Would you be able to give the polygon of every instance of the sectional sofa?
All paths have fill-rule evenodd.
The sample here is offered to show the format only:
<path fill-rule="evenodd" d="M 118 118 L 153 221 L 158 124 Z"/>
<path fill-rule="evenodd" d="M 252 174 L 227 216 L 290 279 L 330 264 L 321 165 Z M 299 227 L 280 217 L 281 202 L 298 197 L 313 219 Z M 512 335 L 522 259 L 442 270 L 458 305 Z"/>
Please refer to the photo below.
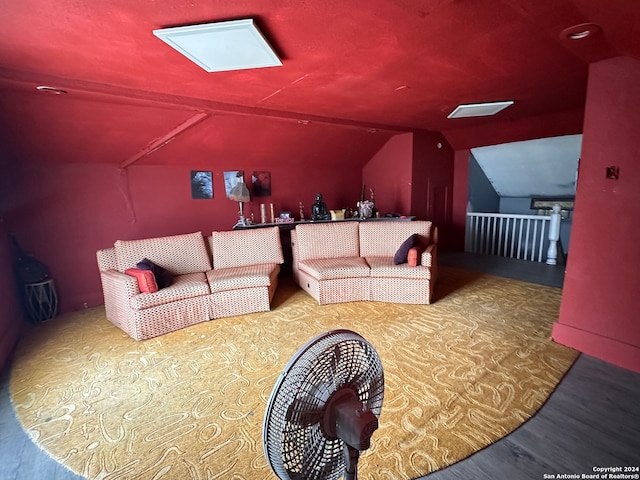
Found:
<path fill-rule="evenodd" d="M 284 261 L 278 226 L 264 229 L 217 232 L 206 238 L 199 232 L 187 234 L 137 240 L 117 240 L 113 247 L 98 250 L 97 257 L 105 303 L 106 316 L 115 325 L 137 340 L 148 339 L 201 322 L 212 319 L 268 310 L 277 286 L 280 266 Z M 150 265 L 162 275 L 148 275 L 141 267 L 146 268 Z M 168 275 L 170 285 L 157 285 Z"/>
<path fill-rule="evenodd" d="M 291 233 L 294 281 L 320 304 L 368 300 L 412 304 L 427 304 L 432 302 L 434 285 L 437 278 L 437 230 L 430 221 L 345 221 L 337 222 L 298 225 Z M 412 253 L 414 262 L 409 260 Z"/>

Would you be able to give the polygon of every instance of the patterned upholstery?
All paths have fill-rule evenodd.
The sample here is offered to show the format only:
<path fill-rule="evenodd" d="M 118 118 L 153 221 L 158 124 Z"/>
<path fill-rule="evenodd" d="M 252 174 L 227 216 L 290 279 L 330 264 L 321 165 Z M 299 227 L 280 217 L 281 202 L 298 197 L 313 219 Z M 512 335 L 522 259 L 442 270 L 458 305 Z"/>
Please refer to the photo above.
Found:
<path fill-rule="evenodd" d="M 292 244 L 294 280 L 320 304 L 346 302 L 366 299 L 369 295 L 369 268 L 365 260 L 359 256 L 358 231 L 358 222 L 352 221 L 336 222 L 298 225 L 292 233 Z"/>
<path fill-rule="evenodd" d="M 210 303 L 210 308 L 214 318 L 218 318 L 245 314 L 270 310 L 270 305 L 277 287 L 278 281 L 279 266 L 274 264 L 269 274 L 268 281 L 268 285 L 263 285 L 254 287 L 240 288 L 234 288 L 215 292 L 208 296 Z"/>
<path fill-rule="evenodd" d="M 318 259 L 299 261 L 299 269 L 319 280 L 323 280 L 360 277 L 368 277 L 370 273 L 370 268 L 365 259 L 358 257 L 346 257 L 340 258 Z"/>
<path fill-rule="evenodd" d="M 188 234 L 138 240 L 116 241 L 114 247 L 98 250 L 96 256 L 101 278 L 107 318 L 137 341 L 148 339 L 201 322 L 220 317 L 264 311 L 268 311 L 278 283 L 278 275 L 283 258 L 278 227 L 270 229 L 232 232 L 216 232 L 205 240 L 200 232 Z M 153 293 L 141 293 L 136 278 L 121 272 L 133 266 L 143 258 L 147 258 L 170 272 L 174 275 L 174 283 Z M 215 250 L 217 260 L 216 269 L 212 270 L 212 254 Z"/>
<path fill-rule="evenodd" d="M 133 327 L 131 324 L 129 299 L 135 295 L 140 294 L 137 281 L 134 277 L 125 274 L 113 269 L 100 271 L 101 280 L 105 302 L 105 309 L 107 318 L 113 323 L 133 337 Z"/>
<path fill-rule="evenodd" d="M 430 244 L 431 221 L 400 221 L 396 222 L 382 221 L 380 222 L 366 221 L 359 223 L 359 233 L 360 255 L 366 258 L 377 256 L 393 256 L 400 246 L 407 238 L 416 233 L 420 235 L 425 244 Z"/>
<path fill-rule="evenodd" d="M 212 233 L 213 259 L 214 269 L 260 264 L 282 264 L 284 260 L 280 238 L 280 232 L 278 227 L 261 228 Z"/>
<path fill-rule="evenodd" d="M 420 265 L 415 267 L 410 267 L 405 264 L 394 265 L 393 261 L 393 257 L 368 257 L 366 260 L 370 267 L 370 277 L 418 279 L 423 279 L 427 280 L 431 278 L 431 271 L 428 267 Z"/>
<path fill-rule="evenodd" d="M 116 241 L 115 246 L 118 270 L 122 272 L 128 268 L 134 268 L 143 258 L 147 258 L 156 264 L 164 268 L 174 275 L 179 275 L 198 272 L 204 272 L 211 269 L 211 264 L 202 234 L 198 232 L 194 233 L 138 240 Z"/>
<path fill-rule="evenodd" d="M 365 300 L 369 299 L 370 285 L 370 277 L 365 277 L 345 278 L 322 280 L 318 280 L 306 272 L 300 271 L 298 278 L 298 283 L 300 287 L 308 293 L 321 305 L 357 301 Z"/>
<path fill-rule="evenodd" d="M 215 269 L 207 272 L 206 276 L 212 293 L 217 293 L 222 291 L 246 288 L 263 287 L 269 287 L 271 283 L 271 274 L 279 272 L 280 267 L 275 264 L 260 264 L 258 265 L 253 265 L 225 268 Z"/>
<path fill-rule="evenodd" d="M 437 231 L 429 221 L 404 222 L 400 221 L 346 221 L 342 222 L 299 225 L 291 233 L 294 280 L 320 304 L 367 300 L 402 303 L 429 304 L 433 297 L 433 286 L 437 276 Z M 413 267 L 406 264 L 394 265 L 393 256 L 403 242 L 413 234 L 419 234 L 426 247 L 420 258 L 420 265 Z"/>
<path fill-rule="evenodd" d="M 359 257 L 360 253 L 358 241 L 358 222 L 352 221 L 344 221 L 346 222 L 309 224 L 303 225 L 297 225 L 296 228 L 298 243 L 298 260 L 320 259 L 354 257 Z"/>
<path fill-rule="evenodd" d="M 432 283 L 430 280 L 414 280 L 399 278 L 380 277 L 378 278 L 371 278 L 370 291 L 370 300 L 375 301 L 394 303 L 419 304 L 427 304 L 431 303 L 433 298 Z"/>
<path fill-rule="evenodd" d="M 130 331 L 125 330 L 131 337 L 137 340 L 142 340 L 151 338 L 184 328 L 210 319 L 210 308 L 208 300 L 208 296 L 201 296 L 159 305 L 155 307 L 142 310 L 133 310 L 130 315 L 129 321 Z"/>
<path fill-rule="evenodd" d="M 426 304 L 431 303 L 433 296 L 433 288 L 437 273 L 436 260 L 437 234 L 431 221 L 412 221 L 410 222 L 361 222 L 359 226 L 361 255 L 365 257 L 371 267 L 370 300 L 375 301 L 415 304 Z M 427 246 L 426 250 L 422 253 L 420 265 L 413 267 L 407 264 L 393 265 L 393 256 L 402 243 L 413 234 L 419 234 L 423 242 Z"/>
<path fill-rule="evenodd" d="M 130 307 L 136 310 L 141 310 L 176 301 L 209 294 L 210 292 L 205 273 L 201 272 L 175 276 L 173 282 L 170 286 L 161 289 L 156 292 L 147 294 L 141 293 L 130 298 Z"/>
<path fill-rule="evenodd" d="M 111 270 L 109 269 L 117 270 L 117 259 L 116 255 L 115 248 L 111 247 L 112 248 L 101 249 L 97 251 L 97 261 L 99 270 Z"/>

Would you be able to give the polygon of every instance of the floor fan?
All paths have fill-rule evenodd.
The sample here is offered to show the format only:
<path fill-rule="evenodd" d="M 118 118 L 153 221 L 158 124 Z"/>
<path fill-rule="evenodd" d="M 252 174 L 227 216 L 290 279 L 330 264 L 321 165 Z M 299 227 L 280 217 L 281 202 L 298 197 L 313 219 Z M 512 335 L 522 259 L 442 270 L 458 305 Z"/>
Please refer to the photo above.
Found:
<path fill-rule="evenodd" d="M 360 453 L 369 448 L 371 436 L 377 428 L 384 395 L 384 378 L 382 364 L 374 347 L 357 333 L 347 330 L 334 330 L 319 335 L 300 348 L 284 368 L 273 389 L 268 404 L 263 425 L 263 443 L 265 454 L 271 468 L 281 480 L 336 480 L 342 476 L 345 480 L 357 480 L 357 466 Z"/>

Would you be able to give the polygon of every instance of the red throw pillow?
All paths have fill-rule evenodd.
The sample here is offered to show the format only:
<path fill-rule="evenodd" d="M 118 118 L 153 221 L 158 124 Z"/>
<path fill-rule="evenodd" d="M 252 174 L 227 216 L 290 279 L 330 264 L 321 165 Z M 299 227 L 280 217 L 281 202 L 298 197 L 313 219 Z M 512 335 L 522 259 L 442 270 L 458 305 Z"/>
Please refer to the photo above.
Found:
<path fill-rule="evenodd" d="M 130 268 L 125 270 L 125 274 L 136 277 L 140 291 L 144 293 L 153 293 L 158 291 L 158 286 L 156 282 L 155 277 L 152 271 L 148 270 L 143 270 L 135 268 Z"/>
<path fill-rule="evenodd" d="M 407 258 L 407 262 L 409 266 L 417 266 L 419 262 L 419 258 L 417 248 L 413 246 L 408 252 Z"/>
<path fill-rule="evenodd" d="M 424 250 L 423 246 L 418 246 L 412 248 L 408 251 L 407 260 L 408 265 L 414 267 L 420 264 L 421 256 Z"/>

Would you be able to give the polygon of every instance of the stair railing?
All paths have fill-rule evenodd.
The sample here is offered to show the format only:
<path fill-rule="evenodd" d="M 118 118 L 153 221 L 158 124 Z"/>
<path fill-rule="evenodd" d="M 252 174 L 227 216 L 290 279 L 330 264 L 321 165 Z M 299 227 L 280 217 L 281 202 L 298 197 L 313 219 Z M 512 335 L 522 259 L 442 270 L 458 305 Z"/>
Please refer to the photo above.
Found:
<path fill-rule="evenodd" d="M 467 223 L 465 241 L 465 252 L 501 256 L 511 258 L 542 262 L 553 256 L 552 247 L 556 247 L 557 235 L 552 240 L 549 234 L 550 216 L 469 212 L 467 216 Z"/>

